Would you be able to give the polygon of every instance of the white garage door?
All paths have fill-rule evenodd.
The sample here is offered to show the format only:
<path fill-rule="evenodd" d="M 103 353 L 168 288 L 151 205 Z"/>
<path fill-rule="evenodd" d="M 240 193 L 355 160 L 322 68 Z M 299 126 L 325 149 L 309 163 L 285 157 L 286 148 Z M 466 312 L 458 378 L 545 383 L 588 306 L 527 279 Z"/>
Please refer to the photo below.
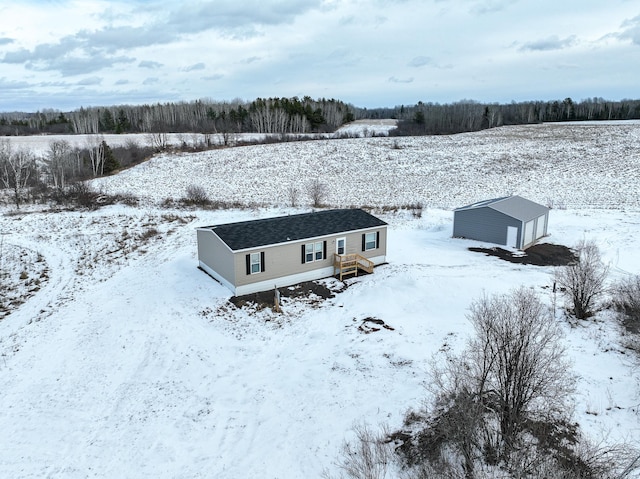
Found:
<path fill-rule="evenodd" d="M 523 246 L 525 246 L 533 242 L 535 229 L 535 220 L 531 220 L 525 224 L 524 233 L 524 237 Z"/>
<path fill-rule="evenodd" d="M 544 235 L 546 223 L 546 215 L 542 215 L 537 219 L 536 228 L 536 232 L 535 237 L 536 239 L 540 238 Z"/>

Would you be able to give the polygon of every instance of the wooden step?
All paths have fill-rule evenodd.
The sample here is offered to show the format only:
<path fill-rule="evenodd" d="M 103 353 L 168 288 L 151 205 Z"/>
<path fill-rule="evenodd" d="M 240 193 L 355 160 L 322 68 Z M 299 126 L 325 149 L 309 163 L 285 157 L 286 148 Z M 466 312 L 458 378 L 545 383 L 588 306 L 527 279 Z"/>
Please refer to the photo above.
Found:
<path fill-rule="evenodd" d="M 346 254 L 342 255 L 334 254 L 334 269 L 338 270 L 340 281 L 345 275 L 354 274 L 357 276 L 359 269 L 369 273 L 373 273 L 374 263 L 368 259 L 358 254 Z"/>

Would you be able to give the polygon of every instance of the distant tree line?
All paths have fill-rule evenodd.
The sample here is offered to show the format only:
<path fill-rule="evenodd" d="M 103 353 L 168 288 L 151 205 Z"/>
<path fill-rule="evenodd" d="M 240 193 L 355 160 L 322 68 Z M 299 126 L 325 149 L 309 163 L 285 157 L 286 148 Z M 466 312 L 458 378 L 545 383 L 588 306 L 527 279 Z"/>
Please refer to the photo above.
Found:
<path fill-rule="evenodd" d="M 292 133 L 329 132 L 354 119 L 353 107 L 337 100 L 331 99 L 314 100 L 306 96 L 302 98 L 259 98 L 251 102 L 239 100 L 220 102 L 209 100 L 198 100 L 191 102 L 164 103 L 137 105 L 125 105 L 106 107 L 83 107 L 70 113 L 49 109 L 34 113 L 0 113 L 0 135 L 69 134 L 187 132 L 208 134 L 256 132 L 261 133 Z"/>
<path fill-rule="evenodd" d="M 640 119 L 640 100 L 607 101 L 601 98 L 592 98 L 575 102 L 570 97 L 563 100 L 515 102 L 504 104 L 493 103 L 489 104 L 466 100 L 449 104 L 427 103 L 419 102 L 413 106 L 400 106 L 392 109 L 356 110 L 357 118 L 395 118 L 399 120 L 399 128 L 390 134 L 401 135 L 448 134 L 474 131 L 506 125 L 530 124 L 547 122 L 602 120 L 619 120 Z"/>
<path fill-rule="evenodd" d="M 609 101 L 602 98 L 591 98 L 575 102 L 570 97 L 563 100 L 514 102 L 506 104 L 484 103 L 468 100 L 445 104 L 419 101 L 416 105 L 402 105 L 391 108 L 358 108 L 335 99 L 314 99 L 306 96 L 301 98 L 258 98 L 250 102 L 240 100 L 226 101 L 200 100 L 184 102 L 98 107 L 85 107 L 69 112 L 47 109 L 34 113 L 13 112 L 0 114 L 0 135 L 67 134 L 191 132 L 204 134 L 257 133 L 280 133 L 284 134 L 333 132 L 344 124 L 357 119 L 375 119 L 390 118 L 399 120 L 399 127 L 391 134 L 404 135 L 448 134 L 474 131 L 506 125 L 585 120 L 617 120 L 640 119 L 640 100 Z"/>

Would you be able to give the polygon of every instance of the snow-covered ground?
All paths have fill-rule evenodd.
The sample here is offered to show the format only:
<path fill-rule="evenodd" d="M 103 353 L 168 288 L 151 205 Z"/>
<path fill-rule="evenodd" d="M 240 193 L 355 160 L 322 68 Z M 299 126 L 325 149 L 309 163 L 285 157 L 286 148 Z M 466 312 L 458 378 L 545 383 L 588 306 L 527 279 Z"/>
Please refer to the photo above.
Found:
<path fill-rule="evenodd" d="M 97 139 L 106 141 L 109 146 L 114 147 L 124 146 L 128 143 L 133 143 L 139 146 L 156 146 L 154 139 L 159 135 L 142 133 L 120 134 L 88 134 L 66 135 L 62 134 L 0 137 L 9 141 L 15 149 L 26 149 L 38 156 L 46 156 L 53 141 L 65 140 L 73 147 L 86 147 L 94 144 Z M 306 138 L 325 137 L 329 138 L 345 136 L 354 137 L 380 136 L 387 135 L 390 130 L 396 128 L 396 120 L 388 119 L 378 120 L 358 120 L 344 125 L 334 132 L 320 134 L 312 133 L 291 135 L 297 137 Z M 185 144 L 191 146 L 196 146 L 205 142 L 205 135 L 196 133 L 169 133 L 164 135 L 167 145 L 175 147 Z M 270 135 L 254 133 L 243 133 L 241 134 L 230 134 L 227 141 L 260 142 Z M 213 145 L 222 145 L 226 142 L 222 134 L 211 134 L 208 139 Z M 280 137 L 279 133 L 271 136 Z"/>
<path fill-rule="evenodd" d="M 368 205 L 380 207 L 421 203 L 429 207 L 449 209 L 472 203 L 481 199 L 517 194 L 556 208 L 640 208 L 640 123 L 624 123 L 619 125 L 544 124 L 506 127 L 459 135 L 390 138 L 384 137 L 308 141 L 251 146 L 179 155 L 160 155 L 146 163 L 115 176 L 96 180 L 95 185 L 108 193 L 133 192 L 155 201 L 183 197 L 189 184 L 205 187 L 213 200 L 229 202 L 241 201 L 258 204 L 290 205 L 290 191 L 295 188 L 302 203 L 309 203 L 309 183 L 316 179 L 327 185 L 326 203 L 336 206 Z"/>
<path fill-rule="evenodd" d="M 178 478 L 284 478 L 319 477 L 324 469 L 335 472 L 334 460 L 353 423 L 400 425 L 407 409 L 422 404 L 429 360 L 443 350 L 460 350 L 472 331 L 466 316 L 469 304 L 483 294 L 505 293 L 521 285 L 535 289 L 550 306 L 553 268 L 517 265 L 467 250 L 482 243 L 451 238 L 452 207 L 511 192 L 557 206 L 551 211 L 548 242 L 571 245 L 582 239 L 594 239 L 611 267 L 610 281 L 640 272 L 639 124 L 614 126 L 538 125 L 443 137 L 397 139 L 371 138 L 264 145 L 190 155 L 160 156 L 127 172 L 95 182 L 108 191 L 129 191 L 148 199 L 138 207 L 114 206 L 91 212 L 30 212 L 0 216 L 3 250 L 38 262 L 23 281 L 41 278 L 37 291 L 0 323 L 0 477 L 24 478 L 147 477 Z M 230 292 L 197 269 L 195 226 L 307 211 L 308 207 L 289 208 L 285 190 L 293 180 L 317 176 L 328 183 L 330 205 L 398 205 L 423 201 L 421 218 L 409 209 L 376 213 L 390 224 L 387 261 L 371 275 L 347 280 L 349 288 L 322 303 L 287 299 L 280 315 L 269 310 L 237 309 L 228 302 Z M 606 311 L 585 322 L 567 321 L 557 308 L 578 383 L 574 416 L 594 442 L 640 441 L 638 372 L 622 345 L 622 332 Z M 223 211 L 167 210 L 156 205 L 166 197 L 179 197 L 190 182 L 204 185 L 215 199 L 243 201 L 256 207 Z M 366 317 L 380 318 L 391 327 L 366 334 L 358 328 Z M 6 270 L 15 260 L 0 263 Z"/>

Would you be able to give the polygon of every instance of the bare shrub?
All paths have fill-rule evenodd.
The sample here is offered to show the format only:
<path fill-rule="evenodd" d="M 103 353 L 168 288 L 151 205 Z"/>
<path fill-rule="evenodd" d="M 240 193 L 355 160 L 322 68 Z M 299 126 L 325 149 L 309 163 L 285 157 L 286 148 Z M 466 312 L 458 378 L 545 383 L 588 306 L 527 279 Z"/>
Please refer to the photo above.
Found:
<path fill-rule="evenodd" d="M 340 478 L 359 479 L 383 479 L 388 477 L 390 467 L 394 459 L 394 455 L 388 432 L 383 428 L 377 434 L 366 424 L 358 424 L 352 428 L 356 438 L 351 442 L 345 441 L 342 446 L 340 454 L 336 464 L 341 471 Z M 324 473 L 325 479 L 331 479 L 331 475 Z"/>
<path fill-rule="evenodd" d="M 612 300 L 615 310 L 622 316 L 624 320 L 628 320 L 637 323 L 640 328 L 640 275 L 635 276 L 622 280 L 612 287 Z M 636 332 L 640 333 L 640 329 Z"/>
<path fill-rule="evenodd" d="M 129 192 L 124 192 L 114 196 L 114 200 L 120 203 L 124 204 L 128 206 L 137 206 L 139 202 L 139 198 L 133 193 Z"/>
<path fill-rule="evenodd" d="M 608 268 L 602 261 L 599 249 L 593 241 L 582 241 L 574 248 L 578 259 L 575 263 L 559 268 L 556 272 L 555 278 L 558 285 L 571 305 L 573 313 L 577 319 L 585 319 L 592 316 L 597 298 L 605 292 L 605 281 L 608 274 Z"/>
<path fill-rule="evenodd" d="M 298 189 L 294 184 L 290 185 L 287 191 L 288 195 L 289 203 L 291 207 L 296 207 L 298 203 L 299 191 Z"/>
<path fill-rule="evenodd" d="M 183 201 L 187 204 L 202 206 L 206 206 L 211 202 L 208 195 L 206 191 L 202 186 L 196 185 L 189 185 L 186 190 L 186 195 Z"/>
<path fill-rule="evenodd" d="M 309 182 L 308 187 L 308 193 L 314 207 L 321 207 L 326 199 L 327 191 L 327 185 L 317 178 Z"/>
<path fill-rule="evenodd" d="M 420 219 L 422 216 L 424 206 L 423 206 L 422 202 L 418 202 L 410 206 L 411 211 L 412 209 L 412 214 L 415 218 Z"/>
<path fill-rule="evenodd" d="M 157 229 L 153 227 L 149 227 L 143 232 L 138 237 L 142 240 L 148 240 L 160 234 L 160 233 Z"/>
<path fill-rule="evenodd" d="M 64 196 L 68 203 L 85 208 L 94 209 L 98 208 L 99 204 L 99 193 L 94 190 L 87 182 L 74 182 L 66 190 Z"/>

